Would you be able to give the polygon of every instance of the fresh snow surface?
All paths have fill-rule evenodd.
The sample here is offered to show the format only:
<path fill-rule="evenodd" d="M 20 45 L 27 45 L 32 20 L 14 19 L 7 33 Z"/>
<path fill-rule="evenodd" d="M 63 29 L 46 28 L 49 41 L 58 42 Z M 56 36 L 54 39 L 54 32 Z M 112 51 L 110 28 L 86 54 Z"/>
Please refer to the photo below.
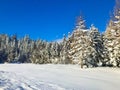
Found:
<path fill-rule="evenodd" d="M 49 65 L 51 64 L 44 65 L 26 64 L 0 64 L 0 90 L 120 90 L 120 69 L 118 68 L 94 68 L 84 69 L 80 69 L 80 66 L 74 65 Z"/>

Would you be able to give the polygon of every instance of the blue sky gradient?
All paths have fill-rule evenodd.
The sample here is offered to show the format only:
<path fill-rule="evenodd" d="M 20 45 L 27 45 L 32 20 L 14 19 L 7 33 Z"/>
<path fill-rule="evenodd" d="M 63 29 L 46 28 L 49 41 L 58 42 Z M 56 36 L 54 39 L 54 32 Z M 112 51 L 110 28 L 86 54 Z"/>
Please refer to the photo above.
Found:
<path fill-rule="evenodd" d="M 108 22 L 110 18 L 110 14 L 113 10 L 113 8 L 115 4 L 115 0 L 0 0 L 0 33 L 3 33 L 11 35 L 13 34 L 17 34 L 18 37 L 22 37 L 27 34 L 28 35 L 29 34 L 31 38 L 36 39 L 40 38 L 49 41 L 53 41 L 55 40 L 63 37 L 63 34 L 67 34 L 68 32 L 72 32 L 73 28 L 74 28 L 76 19 L 80 14 L 80 12 L 82 12 L 86 21 L 87 27 L 90 27 L 91 24 L 93 24 L 98 28 L 100 32 L 104 32 L 105 29 Z"/>

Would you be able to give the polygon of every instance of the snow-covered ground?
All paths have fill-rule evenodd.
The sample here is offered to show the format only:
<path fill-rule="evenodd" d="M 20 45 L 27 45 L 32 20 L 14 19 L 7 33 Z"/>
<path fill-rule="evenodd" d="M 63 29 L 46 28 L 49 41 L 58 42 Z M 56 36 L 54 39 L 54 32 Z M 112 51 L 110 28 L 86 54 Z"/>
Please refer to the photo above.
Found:
<path fill-rule="evenodd" d="M 0 90 L 120 90 L 120 69 L 112 68 L 96 68 L 84 69 L 80 69 L 80 67 L 76 65 L 44 65 L 26 64 L 0 64 Z"/>

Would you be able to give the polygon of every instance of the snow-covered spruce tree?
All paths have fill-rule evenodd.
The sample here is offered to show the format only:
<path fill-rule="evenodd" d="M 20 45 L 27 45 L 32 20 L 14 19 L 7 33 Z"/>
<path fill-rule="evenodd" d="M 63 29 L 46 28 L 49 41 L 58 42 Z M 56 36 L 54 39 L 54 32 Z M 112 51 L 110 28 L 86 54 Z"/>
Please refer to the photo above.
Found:
<path fill-rule="evenodd" d="M 85 27 L 86 27 L 85 24 L 85 20 L 82 20 L 84 19 L 80 16 L 77 23 L 76 27 L 72 34 L 70 38 L 70 44 L 69 57 L 71 60 L 73 64 L 80 64 L 82 68 L 83 66 L 83 55 L 84 57 L 83 53 L 84 55 L 84 49 L 83 51 L 84 47 L 84 43 L 85 43 L 83 39 L 84 39 L 84 36 L 86 32 Z"/>
<path fill-rule="evenodd" d="M 98 29 L 93 26 L 92 25 L 90 29 L 87 29 L 85 25 L 85 20 L 81 19 L 83 18 L 81 16 L 78 20 L 78 21 L 77 25 L 70 38 L 69 37 L 70 43 L 69 58 L 70 58 L 73 64 L 80 64 L 82 69 L 84 65 L 85 66 L 90 67 L 95 67 L 99 65 L 101 61 L 104 57 L 103 56 L 102 49 L 103 51 L 103 45 L 101 36 L 99 32 L 98 33 Z"/>
<path fill-rule="evenodd" d="M 50 59 L 51 63 L 58 64 L 60 61 L 60 55 L 61 47 L 59 43 L 55 42 L 51 42 L 50 45 L 51 43 L 50 47 L 51 46 L 49 51 L 50 53 Z"/>
<path fill-rule="evenodd" d="M 69 53 L 70 45 L 69 38 L 68 40 L 64 34 L 63 43 L 62 41 L 62 46 L 60 54 L 60 62 L 58 63 L 65 64 L 70 64 L 71 62 L 70 58 L 69 57 Z"/>
<path fill-rule="evenodd" d="M 42 52 L 43 48 L 44 46 L 45 48 L 44 43 L 42 40 L 37 40 L 36 42 L 35 40 L 34 46 L 32 52 L 30 56 L 30 59 L 32 63 L 41 64 L 45 63 L 43 61 L 43 57 L 45 57 L 41 55 L 43 55 L 43 50 Z"/>
<path fill-rule="evenodd" d="M 0 63 L 3 63 L 7 61 L 7 58 L 8 54 L 6 48 L 7 48 L 6 41 L 7 35 L 3 34 L 1 34 L 0 37 Z"/>
<path fill-rule="evenodd" d="M 88 67 L 89 67 L 88 64 L 87 59 L 86 61 L 87 57 L 87 52 L 89 46 L 91 46 L 86 44 L 91 44 L 87 42 L 90 42 L 90 39 L 88 35 L 88 30 L 85 25 L 85 20 L 82 20 L 84 19 L 80 16 L 77 23 L 76 27 L 72 34 L 70 38 L 70 44 L 69 57 L 71 60 L 73 64 L 80 64 L 82 69 L 84 64 L 85 65 Z"/>
<path fill-rule="evenodd" d="M 116 4 L 114 12 L 114 16 L 113 17 L 110 21 L 107 27 L 106 31 L 104 35 L 104 47 L 105 45 L 107 52 L 108 50 L 108 62 L 105 63 L 110 66 L 120 67 L 120 1 L 118 0 L 116 0 Z"/>
<path fill-rule="evenodd" d="M 30 35 L 25 35 L 24 38 L 23 38 L 19 40 L 18 41 L 19 54 L 18 55 L 18 62 L 25 63 L 30 62 L 30 58 L 29 60 L 31 52 L 31 48 L 32 42 L 31 44 L 32 41 L 29 36 Z"/>
<path fill-rule="evenodd" d="M 105 39 L 104 38 L 104 34 L 102 35 L 103 45 L 103 55 L 104 53 L 103 57 L 105 58 L 101 59 L 102 65 L 102 66 L 106 67 L 104 66 L 108 66 L 108 63 L 110 59 L 109 57 L 109 53 L 108 49 L 105 45 L 104 41 Z"/>
<path fill-rule="evenodd" d="M 94 60 L 94 64 L 96 61 L 96 65 L 102 66 L 101 65 L 103 66 L 104 64 L 104 55 L 105 53 L 103 51 L 104 49 L 102 37 L 99 32 L 97 28 L 96 29 L 94 25 L 91 25 L 89 33 L 89 35 L 91 39 L 91 46 L 94 50 L 94 55 L 92 56 L 92 60 Z M 92 54 L 93 54 L 93 53 L 92 52 Z"/>
<path fill-rule="evenodd" d="M 18 45 L 17 47 L 18 43 L 17 37 L 18 36 L 14 35 L 10 38 L 10 44 L 8 48 L 8 62 L 17 62 L 18 58 L 17 60 L 18 54 Z"/>

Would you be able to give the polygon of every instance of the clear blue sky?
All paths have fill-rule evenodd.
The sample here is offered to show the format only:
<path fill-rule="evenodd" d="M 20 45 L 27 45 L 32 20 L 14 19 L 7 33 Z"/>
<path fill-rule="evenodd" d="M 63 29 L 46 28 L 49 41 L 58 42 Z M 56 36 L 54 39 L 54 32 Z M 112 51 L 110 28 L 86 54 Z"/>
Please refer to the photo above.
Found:
<path fill-rule="evenodd" d="M 31 38 L 35 39 L 40 38 L 48 41 L 52 41 L 57 39 L 62 38 L 63 34 L 67 34 L 68 32 L 72 32 L 73 29 L 75 24 L 76 18 L 76 17 L 80 15 L 80 12 L 82 12 L 86 20 L 87 26 L 89 27 L 92 23 L 102 32 L 105 30 L 107 22 L 109 21 L 110 16 L 110 12 L 112 11 L 115 4 L 115 0 L 0 0 L 0 33 L 5 33 L 10 35 L 15 34 L 17 34 L 19 38 L 20 37 L 24 36 L 25 34 L 29 34 Z"/>

